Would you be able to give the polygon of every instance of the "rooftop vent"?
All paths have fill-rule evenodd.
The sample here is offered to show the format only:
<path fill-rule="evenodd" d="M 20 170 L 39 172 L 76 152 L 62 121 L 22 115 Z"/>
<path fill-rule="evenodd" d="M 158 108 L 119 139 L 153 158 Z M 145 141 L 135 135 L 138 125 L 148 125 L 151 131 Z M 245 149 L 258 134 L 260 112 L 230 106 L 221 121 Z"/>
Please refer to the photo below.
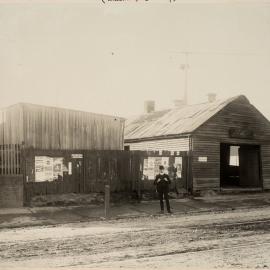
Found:
<path fill-rule="evenodd" d="M 147 114 L 155 111 L 155 101 L 151 100 L 148 100 L 144 102 L 144 112 L 147 113 Z"/>
<path fill-rule="evenodd" d="M 216 101 L 216 93 L 210 93 L 206 96 L 208 96 L 208 102 L 211 102 L 209 103 Z"/>

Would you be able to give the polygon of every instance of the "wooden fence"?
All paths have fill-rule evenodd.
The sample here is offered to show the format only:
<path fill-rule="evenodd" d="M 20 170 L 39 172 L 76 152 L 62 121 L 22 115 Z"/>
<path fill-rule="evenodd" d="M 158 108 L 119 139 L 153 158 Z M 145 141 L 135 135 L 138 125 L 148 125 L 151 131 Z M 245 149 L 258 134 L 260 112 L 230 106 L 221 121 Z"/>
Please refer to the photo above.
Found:
<path fill-rule="evenodd" d="M 21 148 L 19 144 L 3 144 L 5 145 L 0 145 L 0 175 L 17 175 L 21 173 L 20 166 L 20 161 L 21 163 L 20 156 L 20 150 Z"/>
<path fill-rule="evenodd" d="M 23 154 L 23 170 L 25 186 L 24 191 L 24 197 L 26 202 L 30 201 L 33 196 L 40 195 L 54 194 L 71 193 L 81 193 L 104 192 L 104 186 L 109 183 L 112 192 L 138 192 L 141 175 L 141 156 L 138 150 L 133 152 L 116 150 L 105 150 L 99 151 L 85 150 L 81 151 L 61 150 L 50 151 L 48 150 L 42 150 L 26 149 Z M 36 157 L 62 158 L 64 171 L 58 178 L 47 181 L 39 181 L 36 174 L 35 161 Z"/>
<path fill-rule="evenodd" d="M 33 196 L 50 194 L 79 193 L 104 192 L 104 187 L 109 184 L 112 192 L 119 192 L 136 193 L 140 198 L 140 193 L 145 191 L 154 190 L 153 179 L 147 179 L 144 174 L 148 174 L 145 170 L 145 165 L 148 160 L 155 160 L 157 164 L 162 160 L 167 160 L 167 164 L 171 169 L 174 166 L 176 159 L 181 160 L 181 176 L 174 179 L 172 186 L 188 189 L 188 168 L 187 164 L 188 158 L 186 152 L 178 152 L 178 154 L 169 152 L 124 151 L 118 150 L 104 150 L 100 151 L 88 150 L 77 151 L 67 150 L 47 150 L 25 149 L 22 153 L 23 159 L 22 169 L 24 177 L 24 194 L 25 202 L 30 201 Z M 37 170 L 36 158 L 40 159 L 45 158 L 62 160 L 62 173 L 53 179 L 46 181 L 40 181 L 36 172 Z"/>

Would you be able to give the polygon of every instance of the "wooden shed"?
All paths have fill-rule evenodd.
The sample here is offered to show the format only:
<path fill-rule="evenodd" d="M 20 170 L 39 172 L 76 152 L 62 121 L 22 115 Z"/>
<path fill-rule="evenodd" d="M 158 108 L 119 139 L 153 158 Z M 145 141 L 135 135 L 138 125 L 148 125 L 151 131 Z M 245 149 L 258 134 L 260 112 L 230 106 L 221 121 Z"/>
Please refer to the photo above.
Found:
<path fill-rule="evenodd" d="M 70 150 L 78 149 L 113 150 L 119 150 L 123 149 L 124 119 L 119 117 L 98 114 L 67 109 L 37 105 L 20 103 L 4 109 L 0 110 L 0 145 L 17 144 L 22 144 L 27 148 L 31 147 L 41 149 L 53 149 L 57 150 L 61 149 Z"/>
<path fill-rule="evenodd" d="M 98 114 L 73 110 L 22 103 L 0 110 L 0 207 L 7 207 L 22 206 L 27 199 L 30 191 L 31 195 L 70 192 L 84 192 L 93 190 L 92 186 L 98 186 L 96 179 L 99 175 L 94 180 L 88 175 L 92 174 L 92 167 L 100 168 L 102 164 L 101 160 L 107 164 L 110 160 L 120 159 L 116 154 L 123 151 L 124 119 L 119 117 Z M 126 182 L 121 186 L 127 185 Z"/>
<path fill-rule="evenodd" d="M 238 189 L 253 189 L 257 190 L 270 189 L 270 122 L 250 103 L 246 97 L 241 95 L 224 100 L 220 100 L 187 106 L 145 114 L 128 120 L 125 127 L 125 148 L 132 150 L 154 150 L 187 151 L 191 158 L 189 166 L 191 167 L 189 178 L 189 186 L 192 191 L 205 190 Z"/>
<path fill-rule="evenodd" d="M 98 114 L 73 110 L 22 103 L 0 110 L 0 175 L 21 174 L 21 149 L 32 149 L 53 151 L 66 150 L 123 150 L 124 137 L 124 119 L 119 117 Z"/>

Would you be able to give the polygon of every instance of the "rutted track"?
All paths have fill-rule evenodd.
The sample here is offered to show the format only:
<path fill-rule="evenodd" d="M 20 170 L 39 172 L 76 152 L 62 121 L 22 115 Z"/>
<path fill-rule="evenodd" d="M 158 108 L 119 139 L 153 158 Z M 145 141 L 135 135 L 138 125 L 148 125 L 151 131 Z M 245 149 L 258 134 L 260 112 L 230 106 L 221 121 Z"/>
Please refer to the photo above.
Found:
<path fill-rule="evenodd" d="M 153 268 L 157 265 L 165 268 L 177 265 L 196 267 L 200 266 L 221 267 L 269 267 L 270 249 L 270 209 L 257 209 L 236 212 L 187 216 L 169 216 L 142 218 L 129 220 L 113 221 L 93 224 L 89 223 L 50 227 L 5 230 L 0 238 L 0 268 L 4 266 L 8 267 L 16 265 L 25 266 L 55 267 L 59 266 L 86 267 L 129 267 L 144 267 Z"/>

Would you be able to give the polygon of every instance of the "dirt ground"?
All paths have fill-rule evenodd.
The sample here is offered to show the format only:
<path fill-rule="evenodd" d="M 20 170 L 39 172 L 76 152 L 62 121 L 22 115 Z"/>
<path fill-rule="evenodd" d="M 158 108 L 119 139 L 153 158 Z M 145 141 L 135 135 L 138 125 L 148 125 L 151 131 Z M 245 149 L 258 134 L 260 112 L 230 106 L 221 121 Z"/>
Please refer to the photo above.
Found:
<path fill-rule="evenodd" d="M 8 269 L 12 267 L 29 268 L 43 268 L 52 267 L 100 269 L 110 268 L 167 269 L 194 268 L 198 269 L 207 268 L 234 268 L 238 269 L 247 268 L 255 269 L 259 268 L 270 269 L 270 206 L 261 208 L 241 209 L 219 213 L 209 213 L 153 216 L 88 222 L 49 226 L 39 226 L 10 229 L 3 229 L 0 233 L 0 269 Z"/>

